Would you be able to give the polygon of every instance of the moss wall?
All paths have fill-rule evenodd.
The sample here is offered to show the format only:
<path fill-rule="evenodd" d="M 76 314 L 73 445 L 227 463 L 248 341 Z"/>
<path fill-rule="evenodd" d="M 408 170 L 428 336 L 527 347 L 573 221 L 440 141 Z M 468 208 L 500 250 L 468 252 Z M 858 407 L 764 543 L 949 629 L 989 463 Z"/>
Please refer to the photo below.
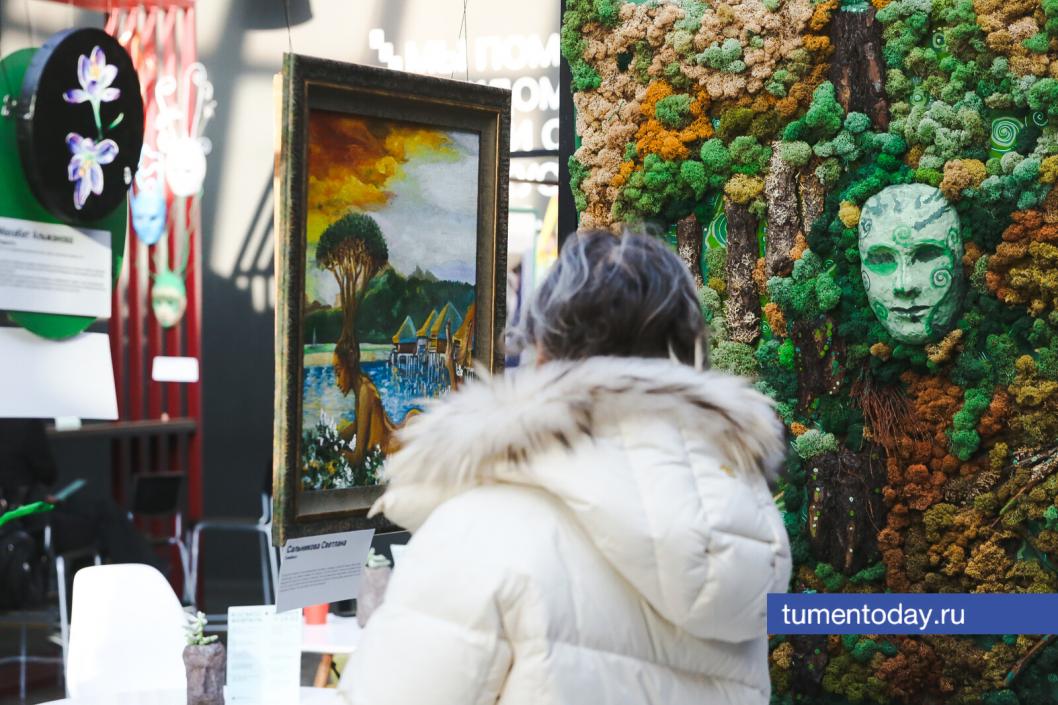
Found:
<path fill-rule="evenodd" d="M 563 50 L 572 67 L 581 146 L 569 163 L 583 226 L 618 228 L 625 225 L 694 223 L 706 247 L 679 250 L 704 277 L 699 299 L 713 330 L 713 365 L 755 377 L 759 388 L 774 398 L 794 440 L 780 499 L 797 563 L 790 590 L 842 592 L 1054 592 L 1058 581 L 1058 191 L 1058 0 L 878 0 L 875 5 L 805 0 L 666 1 L 637 4 L 608 0 L 570 0 L 562 32 Z M 890 637 L 862 636 L 773 638 L 771 660 L 776 703 L 973 703 L 1027 705 L 1058 702 L 1058 647 L 1034 637 Z M 893 339 L 868 307 L 860 273 L 857 228 L 863 203 L 888 185 L 917 182 L 939 187 L 961 216 L 966 294 L 956 326 L 939 341 L 914 346 Z"/>

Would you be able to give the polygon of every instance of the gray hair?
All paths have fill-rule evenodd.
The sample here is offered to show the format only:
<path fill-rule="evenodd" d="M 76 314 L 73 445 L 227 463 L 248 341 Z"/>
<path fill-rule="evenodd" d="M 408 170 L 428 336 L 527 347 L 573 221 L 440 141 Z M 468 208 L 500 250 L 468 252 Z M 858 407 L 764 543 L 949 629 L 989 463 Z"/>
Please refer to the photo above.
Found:
<path fill-rule="evenodd" d="M 658 239 L 633 233 L 616 237 L 609 231 L 591 230 L 572 234 L 563 246 L 559 257 L 524 308 L 521 326 L 511 332 L 511 343 L 516 350 L 534 346 L 547 359 L 574 360 L 598 356 L 662 358 L 673 357 L 686 364 L 701 365 L 707 345 L 705 323 L 700 310 L 693 280 L 684 263 Z"/>

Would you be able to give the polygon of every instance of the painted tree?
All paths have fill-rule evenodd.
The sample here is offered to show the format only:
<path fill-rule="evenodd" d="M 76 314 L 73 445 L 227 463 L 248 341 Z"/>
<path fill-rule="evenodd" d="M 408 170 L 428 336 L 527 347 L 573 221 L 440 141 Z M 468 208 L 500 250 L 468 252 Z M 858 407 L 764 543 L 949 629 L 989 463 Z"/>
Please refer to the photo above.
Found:
<path fill-rule="evenodd" d="M 359 213 L 350 213 L 328 226 L 321 237 L 317 247 L 316 259 L 318 266 L 332 272 L 339 286 L 339 300 L 343 313 L 342 330 L 334 352 L 334 363 L 337 385 L 346 396 L 356 387 L 361 376 L 359 342 L 356 330 L 357 313 L 371 281 L 388 263 L 388 249 L 378 224 L 371 216 Z"/>

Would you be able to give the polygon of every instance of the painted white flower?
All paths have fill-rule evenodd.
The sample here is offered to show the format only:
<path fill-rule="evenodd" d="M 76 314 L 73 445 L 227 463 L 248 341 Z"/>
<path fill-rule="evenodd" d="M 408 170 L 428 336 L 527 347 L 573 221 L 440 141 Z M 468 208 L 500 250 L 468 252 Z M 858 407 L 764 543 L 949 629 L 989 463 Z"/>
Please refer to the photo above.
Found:
<path fill-rule="evenodd" d="M 104 187 L 104 177 L 102 166 L 113 162 L 119 151 L 118 144 L 108 138 L 97 143 L 93 140 L 71 132 L 66 136 L 66 143 L 72 155 L 68 167 L 68 180 L 75 184 L 74 195 L 74 203 L 77 210 L 82 209 L 90 194 L 101 195 Z"/>
<path fill-rule="evenodd" d="M 78 62 L 78 78 L 81 88 L 68 90 L 63 95 L 64 101 L 74 104 L 89 102 L 95 105 L 116 100 L 122 95 L 119 88 L 110 87 L 118 75 L 118 68 L 114 65 L 108 64 L 104 53 L 100 46 L 95 46 L 89 56 L 81 55 Z"/>

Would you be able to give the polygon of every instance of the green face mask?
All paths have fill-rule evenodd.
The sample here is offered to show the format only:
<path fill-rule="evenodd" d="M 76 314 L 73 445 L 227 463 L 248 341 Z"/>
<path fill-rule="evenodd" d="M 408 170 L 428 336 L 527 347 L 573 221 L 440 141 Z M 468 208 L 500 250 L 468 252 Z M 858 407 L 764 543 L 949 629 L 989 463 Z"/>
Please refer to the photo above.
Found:
<path fill-rule="evenodd" d="M 155 274 L 151 295 L 151 303 L 156 319 L 163 328 L 170 328 L 178 324 L 187 308 L 186 290 L 183 278 L 174 272 L 162 269 Z"/>
<path fill-rule="evenodd" d="M 869 303 L 877 318 L 897 341 L 918 344 L 935 341 L 947 333 L 954 321 L 962 298 L 963 286 L 962 259 L 963 251 L 957 214 L 938 189 L 924 184 L 907 184 L 888 187 L 866 201 L 862 209 L 859 225 L 859 249 L 863 282 Z"/>

